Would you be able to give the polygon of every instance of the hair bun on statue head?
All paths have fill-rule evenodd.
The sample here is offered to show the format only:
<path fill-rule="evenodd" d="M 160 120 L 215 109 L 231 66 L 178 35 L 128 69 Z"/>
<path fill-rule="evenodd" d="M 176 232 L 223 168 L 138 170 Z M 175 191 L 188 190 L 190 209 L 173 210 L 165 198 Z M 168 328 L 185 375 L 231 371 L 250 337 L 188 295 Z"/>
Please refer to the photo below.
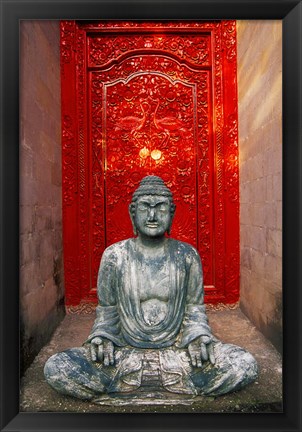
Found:
<path fill-rule="evenodd" d="M 136 200 L 138 196 L 147 195 L 155 195 L 166 196 L 172 198 L 172 193 L 170 189 L 165 185 L 164 181 L 160 177 L 152 175 L 151 175 L 144 177 L 141 181 L 138 187 L 135 191 L 133 195 L 133 199 L 131 200 L 135 201 Z"/>

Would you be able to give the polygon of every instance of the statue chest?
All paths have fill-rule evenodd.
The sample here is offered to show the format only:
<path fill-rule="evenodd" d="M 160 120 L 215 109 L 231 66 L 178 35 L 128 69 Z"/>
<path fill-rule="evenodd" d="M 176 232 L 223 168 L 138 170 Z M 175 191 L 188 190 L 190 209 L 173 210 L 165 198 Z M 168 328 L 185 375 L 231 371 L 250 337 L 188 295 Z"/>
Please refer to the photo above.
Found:
<path fill-rule="evenodd" d="M 129 266 L 127 265 L 125 271 L 129 276 L 127 284 L 127 296 L 124 300 L 131 305 L 131 312 L 143 326 L 158 326 L 162 323 L 168 323 L 175 312 L 174 302 L 179 300 L 179 296 L 175 295 L 178 290 L 175 278 L 175 265 L 172 255 L 166 249 L 164 252 L 155 256 L 146 256 L 142 253 L 130 254 L 131 261 L 128 260 Z"/>
<path fill-rule="evenodd" d="M 138 293 L 141 303 L 149 300 L 156 299 L 163 302 L 167 302 L 169 298 L 170 286 L 170 268 L 169 264 L 166 260 L 165 262 L 159 262 L 151 266 L 150 265 L 146 266 L 145 265 L 141 265 L 137 276 L 139 280 L 138 289 Z"/>

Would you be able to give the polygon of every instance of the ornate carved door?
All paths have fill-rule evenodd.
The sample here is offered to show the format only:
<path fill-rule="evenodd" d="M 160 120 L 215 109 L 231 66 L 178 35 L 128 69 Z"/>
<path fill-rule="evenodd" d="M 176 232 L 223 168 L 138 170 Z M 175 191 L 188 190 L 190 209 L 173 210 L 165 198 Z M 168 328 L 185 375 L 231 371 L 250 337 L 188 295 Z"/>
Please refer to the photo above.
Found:
<path fill-rule="evenodd" d="M 235 21 L 191 22 L 85 22 L 63 21 L 61 27 L 63 156 L 63 210 L 66 304 L 70 308 L 96 302 L 96 282 L 99 263 L 105 247 L 115 242 L 133 236 L 128 211 L 128 205 L 134 190 L 143 176 L 153 174 L 161 176 L 173 191 L 177 208 L 171 236 L 190 243 L 198 249 L 203 262 L 206 302 L 234 303 L 238 300 L 239 286 L 239 220 L 237 121 L 236 65 L 236 33 Z"/>

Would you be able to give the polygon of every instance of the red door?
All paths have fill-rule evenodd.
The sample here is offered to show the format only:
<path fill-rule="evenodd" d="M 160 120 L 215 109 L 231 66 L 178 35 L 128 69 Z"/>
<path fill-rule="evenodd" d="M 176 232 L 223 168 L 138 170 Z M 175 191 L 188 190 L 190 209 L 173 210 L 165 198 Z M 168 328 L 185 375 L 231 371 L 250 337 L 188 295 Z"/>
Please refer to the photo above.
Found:
<path fill-rule="evenodd" d="M 63 192 L 66 305 L 84 307 L 96 301 L 96 282 L 99 263 L 105 247 L 133 235 L 128 210 L 132 193 L 145 175 L 152 174 L 161 176 L 172 190 L 177 208 L 171 236 L 190 243 L 197 248 L 202 258 L 207 302 L 235 303 L 238 299 L 239 287 L 239 220 L 236 73 L 236 34 L 234 21 L 150 23 L 130 22 L 99 22 L 95 23 L 63 21 L 61 27 L 63 150 Z"/>

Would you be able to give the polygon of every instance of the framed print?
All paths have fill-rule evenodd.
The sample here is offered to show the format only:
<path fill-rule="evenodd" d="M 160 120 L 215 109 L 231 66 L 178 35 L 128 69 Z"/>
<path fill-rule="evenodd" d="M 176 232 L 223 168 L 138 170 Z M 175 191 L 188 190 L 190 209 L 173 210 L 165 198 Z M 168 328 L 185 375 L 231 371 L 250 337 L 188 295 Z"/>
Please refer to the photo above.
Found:
<path fill-rule="evenodd" d="M 301 1 L 260 1 L 127 1 L 18 1 L 0 0 L 2 37 L 1 174 L 1 430 L 164 430 L 254 430 L 299 431 L 301 427 L 301 270 L 301 157 Z M 37 351 L 46 344 L 67 310 L 69 314 L 85 313 L 96 306 L 98 265 L 104 248 L 131 236 L 132 225 L 118 216 L 128 210 L 125 199 L 139 177 L 152 173 L 162 177 L 177 196 L 178 215 L 175 219 L 175 233 L 177 238 L 197 248 L 203 259 L 206 302 L 217 308 L 226 303 L 230 309 L 238 306 L 240 277 L 240 307 L 283 355 L 283 403 L 264 411 L 247 409 L 194 412 L 189 405 L 170 412 L 154 409 L 106 411 L 55 409 L 57 400 L 53 401 L 51 412 L 20 410 L 20 373 L 30 365 Z M 264 151 L 267 140 L 282 142 L 274 156 L 267 147 L 266 158 L 260 160 L 243 144 L 238 156 L 237 140 L 244 142 L 249 132 L 255 133 L 257 142 Z M 257 57 L 257 48 L 248 44 L 259 22 L 267 23 L 271 33 L 260 33 L 270 49 L 261 58 Z M 258 275 L 248 270 L 250 261 L 267 273 L 267 290 L 257 288 Z M 243 64 L 242 51 L 252 50 L 258 70 Z M 246 23 L 251 23 L 240 50 L 236 51 L 235 28 L 241 39 Z M 276 71 L 259 88 L 256 73 L 261 77 L 266 67 Z M 40 37 L 39 47 L 29 45 L 31 25 Z M 38 83 L 24 87 L 24 69 L 35 77 Z M 38 226 L 39 234 L 23 231 L 24 221 L 30 226 Z M 279 205 L 267 211 L 268 196 L 274 196 Z M 39 315 L 43 338 L 30 319 Z M 265 231 L 254 226 L 262 215 L 267 224 Z M 252 182 L 254 187 L 248 190 L 250 201 L 238 198 Z M 255 312 L 249 308 L 251 286 L 254 290 Z M 39 22 L 50 22 L 48 40 Z M 62 228 L 61 208 L 65 225 L 63 270 Z M 256 222 L 253 227 L 244 228 L 245 220 L 253 216 Z M 268 102 L 269 97 L 280 101 L 282 97 L 275 112 Z M 258 181 L 257 173 L 270 173 L 265 183 Z M 35 193 L 44 204 L 41 208 L 31 199 Z M 38 78 L 51 76 L 49 88 Z M 43 298 L 36 300 L 35 287 L 43 291 Z M 33 150 L 25 145 L 31 141 L 41 143 Z M 238 126 L 237 97 L 246 100 L 240 105 Z M 252 130 L 244 129 L 248 121 L 258 126 Z M 31 268 L 27 257 L 36 256 L 36 263 Z M 280 321 L 284 321 L 283 346 Z M 49 244 L 57 246 L 58 254 L 52 251 Z M 266 254 L 256 254 L 263 245 Z M 37 106 L 42 99 L 45 112 Z M 30 271 L 24 276 L 24 263 Z M 36 269 L 45 273 L 42 280 Z M 36 56 L 36 67 L 30 61 Z M 55 53 L 57 64 L 51 63 Z M 40 187 L 33 179 L 39 178 Z"/>

